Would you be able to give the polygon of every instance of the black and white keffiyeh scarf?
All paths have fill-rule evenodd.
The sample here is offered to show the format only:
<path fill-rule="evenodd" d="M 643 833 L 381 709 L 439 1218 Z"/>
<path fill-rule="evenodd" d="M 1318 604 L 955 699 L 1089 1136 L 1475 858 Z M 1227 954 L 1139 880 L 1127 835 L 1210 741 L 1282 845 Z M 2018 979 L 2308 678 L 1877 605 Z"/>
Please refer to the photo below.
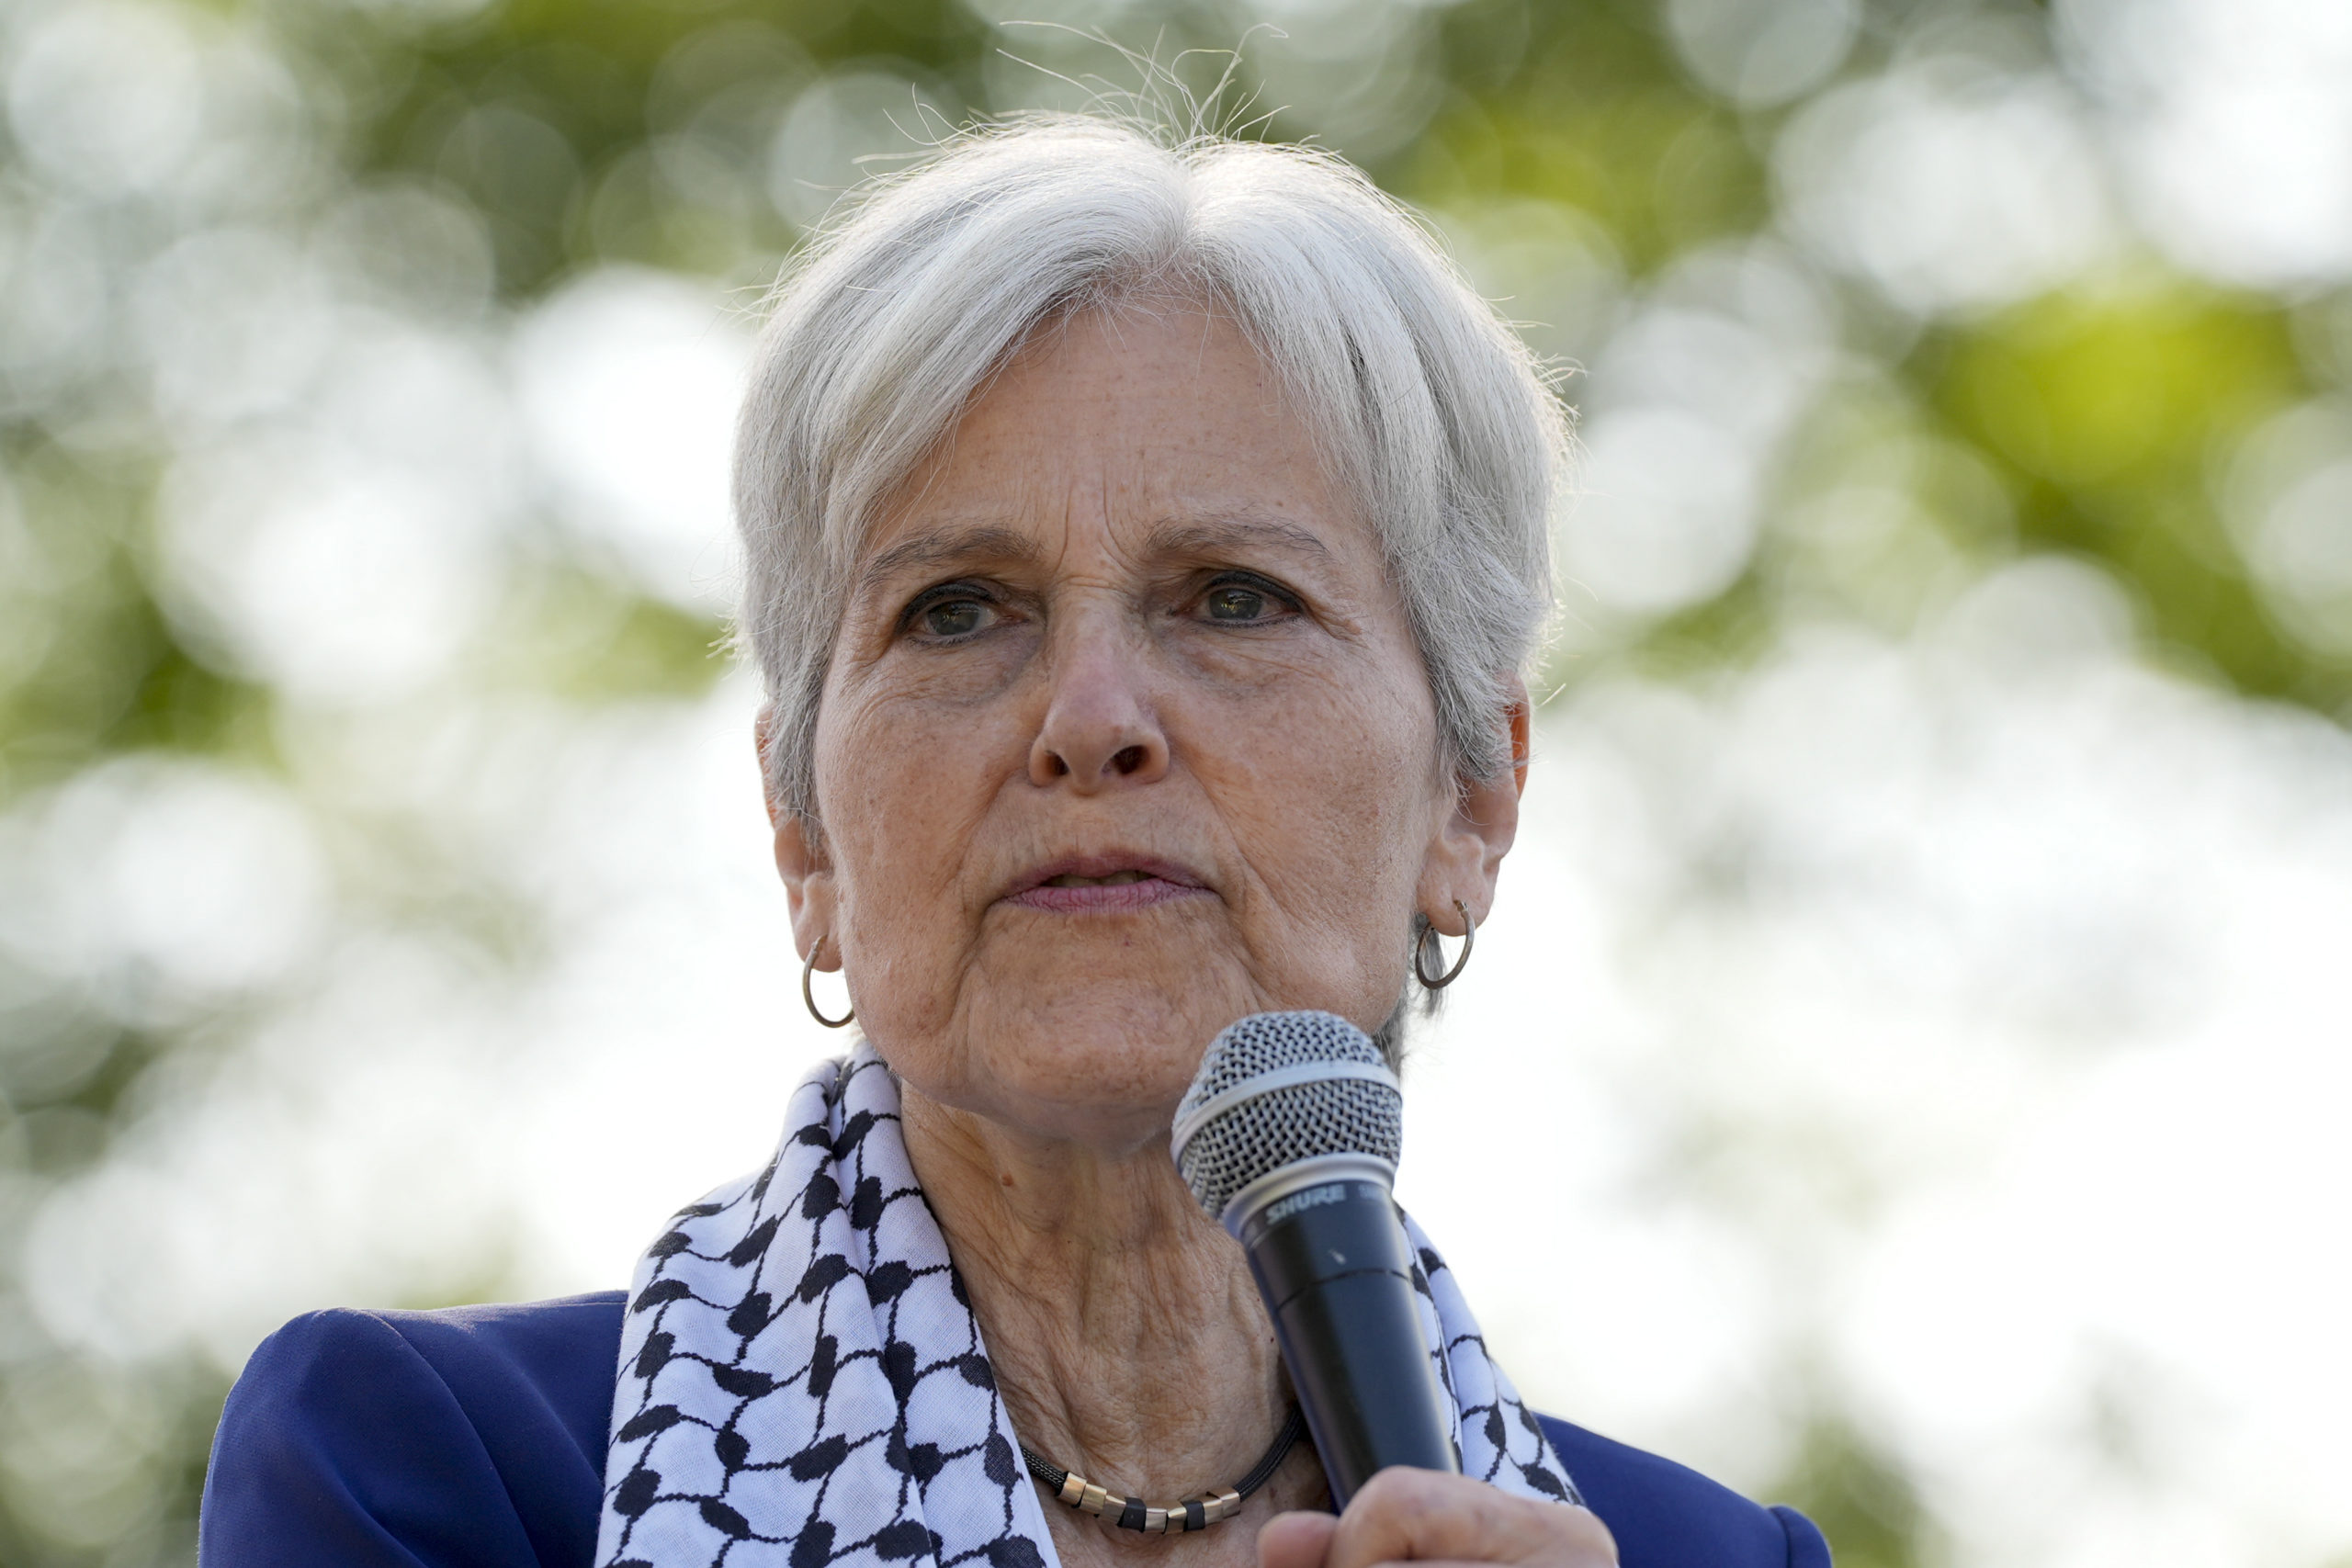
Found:
<path fill-rule="evenodd" d="M 681 1212 L 639 1263 L 626 1317 L 597 1551 L 598 1568 L 1057 1568 L 1038 1492 L 1025 1473 L 978 1328 L 936 1222 L 918 1188 L 899 1131 L 898 1083 L 868 1044 L 843 1061 L 821 1064 L 793 1092 L 785 1136 L 768 1167 Z M 1573 1500 L 1573 1483 L 1486 1347 L 1450 1271 L 1408 1219 L 1425 1337 L 1457 1415 L 1456 1441 L 1465 1472 L 1522 1495 Z"/>

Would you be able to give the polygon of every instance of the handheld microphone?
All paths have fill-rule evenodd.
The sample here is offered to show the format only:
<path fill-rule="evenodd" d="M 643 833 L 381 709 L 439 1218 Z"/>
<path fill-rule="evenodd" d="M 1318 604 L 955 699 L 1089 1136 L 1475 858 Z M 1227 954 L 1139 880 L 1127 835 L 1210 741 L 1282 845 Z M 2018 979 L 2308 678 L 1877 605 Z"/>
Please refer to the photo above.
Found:
<path fill-rule="evenodd" d="M 1177 1113 L 1170 1144 L 1178 1168 L 1194 1197 L 1246 1249 L 1339 1510 L 1375 1472 L 1391 1464 L 1458 1472 L 1452 1417 L 1422 1335 L 1411 1277 L 1411 1253 L 1394 1205 L 1393 1180 L 1401 1145 L 1401 1089 L 1370 1037 L 1329 1012 L 1296 1011 L 1252 1015 L 1217 1035 Z"/>

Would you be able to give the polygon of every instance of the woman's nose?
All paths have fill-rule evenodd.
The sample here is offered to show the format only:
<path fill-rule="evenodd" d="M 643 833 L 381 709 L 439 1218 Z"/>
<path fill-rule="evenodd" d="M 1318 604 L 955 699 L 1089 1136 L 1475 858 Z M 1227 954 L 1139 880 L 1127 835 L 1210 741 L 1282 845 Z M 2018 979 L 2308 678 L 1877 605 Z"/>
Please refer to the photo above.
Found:
<path fill-rule="evenodd" d="M 1032 782 L 1042 786 L 1065 782 L 1083 795 L 1126 783 L 1146 784 L 1165 775 L 1169 744 L 1145 694 L 1144 674 L 1135 654 L 1109 638 L 1089 639 L 1058 660 L 1047 711 L 1030 751 L 1029 769 Z"/>

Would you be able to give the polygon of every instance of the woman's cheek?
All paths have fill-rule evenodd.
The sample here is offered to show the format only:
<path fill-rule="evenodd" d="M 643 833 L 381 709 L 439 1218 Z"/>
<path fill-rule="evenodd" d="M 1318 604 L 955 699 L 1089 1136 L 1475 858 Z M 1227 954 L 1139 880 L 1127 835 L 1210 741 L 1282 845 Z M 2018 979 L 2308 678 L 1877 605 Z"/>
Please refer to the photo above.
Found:
<path fill-rule="evenodd" d="M 966 645 L 952 647 L 898 646 L 877 661 L 871 674 L 877 698 L 922 723 L 925 708 L 947 710 L 972 723 L 974 706 L 999 702 L 1017 681 L 1038 649 L 1039 635 L 1035 624 L 1024 621 L 996 628 Z"/>
<path fill-rule="evenodd" d="M 1396 843 L 1398 832 L 1409 834 L 1428 806 L 1433 786 L 1428 760 L 1435 731 L 1427 716 L 1396 711 L 1400 705 L 1377 694 L 1368 703 L 1365 694 L 1377 686 L 1340 689 L 1320 682 L 1297 690 L 1252 728 L 1281 739 L 1282 742 L 1231 758 L 1227 793 L 1236 808 L 1261 825 L 1260 836 L 1273 850 L 1311 862 L 1298 869 L 1316 881 L 1314 865 L 1346 870 L 1363 894 L 1363 879 L 1376 866 L 1404 852 L 1418 863 L 1420 845 Z"/>
<path fill-rule="evenodd" d="M 909 928 L 923 919 L 930 900 L 919 896 L 910 875 L 928 880 L 937 873 L 939 855 L 948 847 L 937 842 L 935 815 L 911 808 L 899 781 L 866 773 L 836 780 L 822 806 L 831 828 L 844 956 L 855 982 L 882 981 L 886 971 L 899 971 L 907 955 L 922 950 L 918 932 Z"/>

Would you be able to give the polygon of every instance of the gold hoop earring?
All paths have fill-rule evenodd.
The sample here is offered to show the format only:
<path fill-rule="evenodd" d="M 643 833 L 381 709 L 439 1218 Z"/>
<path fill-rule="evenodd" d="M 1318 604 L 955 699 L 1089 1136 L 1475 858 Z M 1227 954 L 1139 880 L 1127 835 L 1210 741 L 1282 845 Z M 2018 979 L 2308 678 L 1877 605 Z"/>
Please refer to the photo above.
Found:
<path fill-rule="evenodd" d="M 1425 924 L 1417 939 L 1413 964 L 1415 976 L 1425 988 L 1435 991 L 1449 986 L 1459 976 L 1469 959 L 1475 944 L 1475 924 L 1464 904 L 1457 898 L 1453 906 L 1462 917 L 1465 929 L 1463 947 L 1453 964 L 1440 976 L 1432 979 L 1426 971 L 1425 953 L 1437 936 L 1433 925 Z M 1438 961 L 1442 962 L 1442 949 L 1438 946 Z"/>
<path fill-rule="evenodd" d="M 838 1019 L 829 1018 L 820 1011 L 813 997 L 812 978 L 817 960 L 826 939 L 821 935 L 812 946 L 803 969 L 802 983 L 804 1004 L 811 1017 L 821 1025 L 831 1030 L 844 1027 L 854 1021 L 856 1017 L 854 1005 L 849 1011 Z"/>

